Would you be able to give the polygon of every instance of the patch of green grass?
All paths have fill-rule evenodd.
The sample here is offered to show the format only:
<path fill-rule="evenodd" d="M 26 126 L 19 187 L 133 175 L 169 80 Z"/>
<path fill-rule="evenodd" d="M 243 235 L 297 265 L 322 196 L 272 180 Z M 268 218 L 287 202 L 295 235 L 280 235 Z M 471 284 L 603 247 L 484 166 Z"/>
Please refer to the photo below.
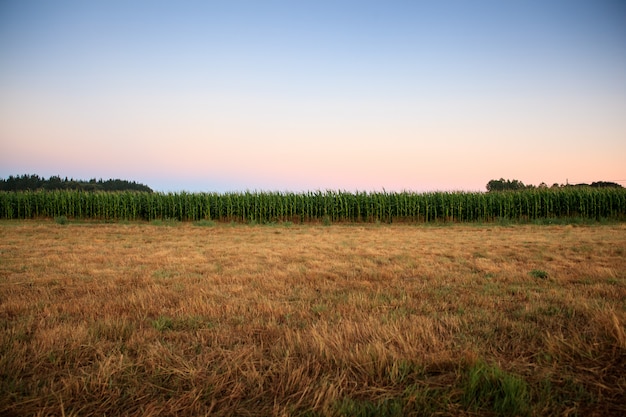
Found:
<path fill-rule="evenodd" d="M 161 332 L 163 332 L 167 330 L 172 330 L 174 327 L 174 322 L 172 318 L 170 317 L 161 315 L 156 319 L 151 322 L 152 326 L 157 330 Z"/>
<path fill-rule="evenodd" d="M 506 372 L 495 365 L 490 365 L 480 361 L 468 370 L 465 376 L 462 401 L 465 407 L 474 411 L 491 412 L 499 416 L 525 416 L 530 414 L 530 390 L 526 381 L 520 377 Z"/>
<path fill-rule="evenodd" d="M 165 226 L 172 227 L 177 226 L 181 223 L 178 219 L 170 218 L 166 218 L 164 219 L 158 219 L 151 221 L 151 224 L 155 226 Z"/>
<path fill-rule="evenodd" d="M 69 221 L 67 217 L 65 216 L 58 216 L 54 218 L 55 223 L 56 223 L 60 225 L 65 225 L 69 223 Z"/>
<path fill-rule="evenodd" d="M 430 416 L 441 415 L 442 411 L 446 409 L 451 402 L 450 396 L 451 390 L 447 388 L 434 388 L 415 384 L 407 387 L 404 392 L 404 410 L 407 414 L 423 416 Z"/>
<path fill-rule="evenodd" d="M 451 397 L 452 390 L 445 388 L 434 388 L 418 383 L 409 385 L 397 396 L 382 398 L 376 401 L 346 397 L 334 404 L 334 412 L 330 415 L 345 416 L 375 417 L 382 416 L 392 417 L 399 416 L 411 415 L 420 416 L 432 416 L 441 415 L 443 410 L 445 410 L 452 404 Z"/>
<path fill-rule="evenodd" d="M 165 315 L 161 315 L 156 319 L 151 321 L 151 325 L 160 332 L 169 331 L 189 331 L 204 328 L 211 328 L 215 327 L 215 323 L 199 316 L 178 317 L 174 318 Z"/>
<path fill-rule="evenodd" d="M 169 270 L 164 269 L 160 269 L 155 271 L 154 271 L 152 275 L 154 278 L 161 279 L 165 279 L 174 277 L 176 274 L 176 272 Z"/>
<path fill-rule="evenodd" d="M 405 360 L 398 360 L 400 361 L 395 361 L 387 367 L 386 372 L 388 379 L 394 384 L 403 384 L 409 381 L 413 381 L 420 377 L 424 372 L 423 367 L 411 361 Z"/>
<path fill-rule="evenodd" d="M 562 376 L 552 375 L 545 378 L 536 384 L 533 391 L 533 399 L 536 409 L 546 410 L 544 415 L 560 415 L 565 414 L 564 410 L 571 410 L 571 415 L 578 416 L 587 415 L 579 411 L 584 408 L 583 404 L 588 405 L 597 404 L 597 399 L 580 382 L 576 381 L 570 377 L 563 378 Z M 608 415 L 614 415 L 609 413 Z"/>
<path fill-rule="evenodd" d="M 374 402 L 363 400 L 357 400 L 347 397 L 346 397 L 336 405 L 336 412 L 338 416 L 355 417 L 390 417 L 397 416 L 399 417 L 404 415 L 402 401 L 394 398 L 381 400 Z"/>
<path fill-rule="evenodd" d="M 537 269 L 534 269 L 529 272 L 529 273 L 532 277 L 542 279 L 547 279 L 549 275 L 548 274 L 546 271 Z"/>
<path fill-rule="evenodd" d="M 328 311 L 328 306 L 325 304 L 314 304 L 311 309 L 313 313 L 317 316 L 320 316 L 327 311 Z"/>

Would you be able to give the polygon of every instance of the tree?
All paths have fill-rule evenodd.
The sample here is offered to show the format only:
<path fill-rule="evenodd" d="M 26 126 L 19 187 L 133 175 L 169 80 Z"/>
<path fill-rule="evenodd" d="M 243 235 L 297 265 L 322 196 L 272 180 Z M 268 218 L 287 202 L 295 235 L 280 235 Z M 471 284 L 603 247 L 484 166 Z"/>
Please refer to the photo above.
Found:
<path fill-rule="evenodd" d="M 591 187 L 602 188 L 624 188 L 619 184 L 614 182 L 604 181 L 597 181 L 599 182 L 594 182 L 590 185 Z"/>
<path fill-rule="evenodd" d="M 506 180 L 502 178 L 498 180 L 491 180 L 487 183 L 486 187 L 488 192 L 503 191 L 513 191 L 522 189 L 527 188 L 521 181 L 517 180 Z"/>
<path fill-rule="evenodd" d="M 36 175 L 23 175 L 21 176 L 10 176 L 6 179 L 0 179 L 0 191 L 50 190 L 69 189 L 88 191 L 123 191 L 130 190 L 146 192 L 153 192 L 148 186 L 133 181 L 131 182 L 126 180 L 112 179 L 106 181 L 93 179 L 89 181 L 84 181 L 65 178 L 63 179 L 58 175 L 49 177 L 47 180 Z"/>

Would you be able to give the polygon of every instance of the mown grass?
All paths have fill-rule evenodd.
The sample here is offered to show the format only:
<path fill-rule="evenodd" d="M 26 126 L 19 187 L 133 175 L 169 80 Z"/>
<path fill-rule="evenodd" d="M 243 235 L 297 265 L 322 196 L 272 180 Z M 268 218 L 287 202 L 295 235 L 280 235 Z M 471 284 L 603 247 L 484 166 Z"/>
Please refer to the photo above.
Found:
<path fill-rule="evenodd" d="M 472 225 L 436 226 L 338 225 L 240 226 L 175 222 L 131 224 L 58 224 L 51 222 L 0 222 L 0 415 L 259 415 L 342 416 L 463 415 L 467 416 L 620 415 L 626 414 L 626 225 Z"/>

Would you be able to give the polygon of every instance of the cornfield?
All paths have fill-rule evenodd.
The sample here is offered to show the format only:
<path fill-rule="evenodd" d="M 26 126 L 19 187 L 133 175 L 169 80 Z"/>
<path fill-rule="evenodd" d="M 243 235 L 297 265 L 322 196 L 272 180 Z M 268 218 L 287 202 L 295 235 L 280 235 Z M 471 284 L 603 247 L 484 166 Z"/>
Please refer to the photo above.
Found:
<path fill-rule="evenodd" d="M 474 192 L 439 192 L 425 193 L 403 192 L 365 192 L 317 191 L 301 193 L 284 192 L 172 193 L 52 191 L 0 192 L 0 219 L 28 219 L 65 217 L 69 219 L 120 220 L 136 221 L 169 220 L 190 221 L 209 220 L 221 222 L 257 223 L 288 222 L 296 223 L 329 221 L 334 222 L 457 222 L 492 221 L 500 219 L 519 221 L 558 218 L 576 218 L 592 220 L 607 219 L 623 220 L 626 216 L 626 189 L 612 188 L 573 188 L 531 189 L 519 191 L 486 193 Z"/>

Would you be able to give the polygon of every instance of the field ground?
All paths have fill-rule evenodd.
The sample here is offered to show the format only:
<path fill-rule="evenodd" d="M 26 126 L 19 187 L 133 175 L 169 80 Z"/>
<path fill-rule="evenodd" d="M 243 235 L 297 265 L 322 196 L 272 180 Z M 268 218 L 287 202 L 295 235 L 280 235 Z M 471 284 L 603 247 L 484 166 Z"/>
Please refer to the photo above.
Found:
<path fill-rule="evenodd" d="M 244 226 L 204 223 L 56 224 L 51 221 L 0 222 L 0 415 L 304 415 L 308 416 L 401 415 L 574 415 L 587 416 L 626 415 L 626 225 L 543 226 L 453 225 L 449 226 L 305 225 Z"/>

